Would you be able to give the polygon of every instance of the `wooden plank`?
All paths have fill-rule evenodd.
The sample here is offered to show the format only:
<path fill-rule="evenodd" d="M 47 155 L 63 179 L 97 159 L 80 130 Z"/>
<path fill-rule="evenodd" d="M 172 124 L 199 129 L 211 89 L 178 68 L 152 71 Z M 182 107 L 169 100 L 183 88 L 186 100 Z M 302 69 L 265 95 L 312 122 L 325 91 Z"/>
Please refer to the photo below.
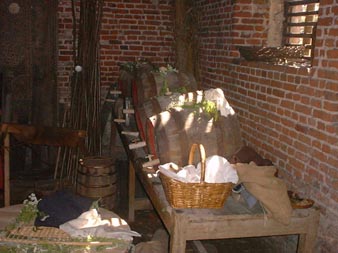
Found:
<path fill-rule="evenodd" d="M 4 206 L 6 207 L 10 205 L 10 134 L 7 132 L 5 136 L 4 145 Z"/>
<path fill-rule="evenodd" d="M 129 181 L 128 190 L 128 220 L 129 222 L 133 222 L 135 219 L 135 180 L 136 180 L 134 167 L 132 162 L 130 160 L 129 165 L 129 178 L 128 183 Z"/>
<path fill-rule="evenodd" d="M 61 146 L 78 147 L 83 141 L 86 136 L 86 130 L 75 130 L 71 129 L 54 127 L 33 125 L 26 125 L 11 123 L 5 123 L 1 125 L 1 132 L 8 133 L 12 134 L 18 140 L 23 142 L 38 145 Z"/>
<path fill-rule="evenodd" d="M 146 143 L 143 141 L 139 141 L 141 142 L 137 142 L 129 144 L 129 149 L 133 149 L 142 148 L 146 146 Z"/>
<path fill-rule="evenodd" d="M 207 251 L 201 242 L 202 241 L 193 241 L 193 246 L 195 251 L 199 253 L 208 253 Z"/>
<path fill-rule="evenodd" d="M 153 207 L 149 199 L 147 198 L 135 198 L 135 202 L 134 207 L 135 210 L 149 210 L 153 209 Z"/>
<path fill-rule="evenodd" d="M 139 132 L 135 131 L 122 131 L 121 134 L 126 135 L 133 136 L 134 137 L 138 137 L 139 136 Z"/>
<path fill-rule="evenodd" d="M 109 89 L 109 90 L 106 95 L 106 97 L 100 111 L 101 119 L 101 133 L 103 134 L 106 127 L 107 121 L 108 123 L 109 116 L 111 116 L 113 107 L 113 104 L 111 103 L 115 102 L 113 94 L 110 92 L 114 89 L 115 85 L 113 84 L 112 84 Z"/>

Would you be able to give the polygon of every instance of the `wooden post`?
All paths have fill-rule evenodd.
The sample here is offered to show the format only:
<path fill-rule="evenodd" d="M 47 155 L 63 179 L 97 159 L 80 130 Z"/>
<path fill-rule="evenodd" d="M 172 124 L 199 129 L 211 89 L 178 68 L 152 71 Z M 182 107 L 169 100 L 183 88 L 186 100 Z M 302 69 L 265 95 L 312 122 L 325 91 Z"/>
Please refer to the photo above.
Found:
<path fill-rule="evenodd" d="M 6 132 L 4 142 L 4 205 L 5 207 L 10 205 L 10 136 L 9 132 Z"/>
<path fill-rule="evenodd" d="M 173 214 L 173 226 L 172 230 L 170 234 L 170 253 L 185 253 L 186 245 L 186 231 L 185 231 L 187 227 L 186 222 L 187 222 L 183 215 L 179 213 L 174 211 Z"/>
<path fill-rule="evenodd" d="M 177 54 L 176 66 L 179 71 L 187 72 L 193 74 L 196 80 L 199 80 L 198 57 L 197 50 L 198 44 L 196 38 L 198 30 L 197 23 L 197 9 L 194 5 L 195 1 L 189 0 L 176 0 L 175 3 L 175 24 L 176 56 Z"/>
<path fill-rule="evenodd" d="M 300 253 L 310 253 L 314 252 L 317 235 L 318 226 L 320 217 L 316 212 L 312 211 L 311 213 L 310 211 L 311 220 L 312 221 L 308 223 L 307 233 L 305 234 L 300 234 L 299 236 L 299 240 L 297 252 Z"/>
<path fill-rule="evenodd" d="M 128 220 L 129 222 L 133 222 L 135 218 L 135 178 L 136 180 L 135 171 L 132 161 L 129 161 L 129 176 L 128 185 L 129 183 L 128 190 Z"/>

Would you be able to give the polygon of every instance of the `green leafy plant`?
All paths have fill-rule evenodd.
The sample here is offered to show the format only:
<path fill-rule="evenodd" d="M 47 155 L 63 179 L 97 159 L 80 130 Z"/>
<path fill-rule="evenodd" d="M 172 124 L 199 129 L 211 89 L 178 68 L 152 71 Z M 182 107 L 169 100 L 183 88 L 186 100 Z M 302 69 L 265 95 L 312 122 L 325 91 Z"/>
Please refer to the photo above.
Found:
<path fill-rule="evenodd" d="M 197 114 L 198 113 L 202 112 L 204 113 L 210 117 L 210 120 L 212 117 L 214 121 L 217 121 L 219 118 L 219 112 L 217 108 L 217 104 L 215 102 L 208 100 L 203 99 L 201 102 L 197 103 L 185 103 L 182 105 L 178 105 L 178 107 L 186 108 L 190 108 L 195 110 Z"/>
<path fill-rule="evenodd" d="M 174 68 L 174 67 L 169 64 L 168 63 L 167 67 L 160 67 L 158 70 L 161 75 L 163 79 L 163 84 L 160 91 L 160 95 L 165 95 L 169 93 L 170 92 L 169 89 L 167 79 L 167 75 L 171 72 L 178 72 L 178 70 Z"/>
<path fill-rule="evenodd" d="M 205 113 L 206 113 L 212 118 L 216 121 L 217 121 L 219 117 L 219 113 L 217 109 L 217 104 L 215 102 L 208 100 L 203 100 L 200 104 L 200 106 Z"/>
<path fill-rule="evenodd" d="M 32 192 L 23 202 L 23 206 L 19 214 L 16 218 L 14 223 L 11 224 L 5 229 L 10 230 L 25 225 L 33 223 L 37 217 L 38 217 L 43 220 L 43 219 L 49 217 L 44 214 L 44 213 L 39 211 L 37 206 L 39 202 L 42 199 L 37 199 L 36 195 Z"/>

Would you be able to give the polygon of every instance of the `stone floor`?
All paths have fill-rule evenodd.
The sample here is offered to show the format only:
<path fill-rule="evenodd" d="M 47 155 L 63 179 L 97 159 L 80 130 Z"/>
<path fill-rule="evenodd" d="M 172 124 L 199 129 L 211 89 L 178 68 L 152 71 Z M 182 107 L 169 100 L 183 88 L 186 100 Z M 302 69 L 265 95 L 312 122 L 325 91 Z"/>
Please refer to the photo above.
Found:
<path fill-rule="evenodd" d="M 215 240 L 208 240 L 200 241 L 204 247 L 206 253 L 211 253 L 235 252 L 238 253 L 291 253 L 296 252 L 297 236 L 274 236 L 276 237 L 252 238 L 237 239 Z M 164 229 L 163 225 L 157 214 L 154 210 L 143 210 L 135 212 L 135 221 L 130 223 L 129 224 L 132 229 L 143 236 L 139 238 L 135 238 L 133 244 L 135 245 L 141 242 L 145 242 L 150 240 L 157 229 Z M 120 168 L 118 172 L 120 179 L 118 183 L 119 187 L 117 200 L 113 211 L 125 219 L 127 218 L 127 186 L 126 181 L 127 177 L 126 173 L 128 170 L 126 169 L 127 163 L 124 161 L 120 161 L 118 168 Z M 51 180 L 34 181 L 34 182 L 28 180 L 20 181 L 13 181 L 12 186 L 12 204 L 16 203 L 20 203 L 32 192 L 36 190 L 37 186 L 40 188 L 47 187 Z M 189 253 L 199 252 L 193 242 L 188 242 L 186 252 Z M 145 197 L 146 196 L 140 185 L 137 185 L 137 190 L 139 194 Z"/>

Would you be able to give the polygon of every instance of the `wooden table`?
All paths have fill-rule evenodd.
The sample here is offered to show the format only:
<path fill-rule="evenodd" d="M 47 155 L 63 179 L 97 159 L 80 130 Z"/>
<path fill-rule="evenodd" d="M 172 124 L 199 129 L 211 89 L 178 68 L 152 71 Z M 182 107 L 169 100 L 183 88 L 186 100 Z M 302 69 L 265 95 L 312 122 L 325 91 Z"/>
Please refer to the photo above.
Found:
<path fill-rule="evenodd" d="M 145 149 L 142 148 L 130 150 L 128 146 L 132 138 L 121 134 L 121 130 L 136 131 L 132 124 L 127 128 L 122 122 L 116 125 L 116 126 L 130 160 L 129 173 L 129 218 L 133 219 L 135 208 L 135 175 L 137 175 L 154 207 L 159 215 L 170 235 L 170 253 L 185 253 L 186 241 L 191 240 L 220 239 L 252 237 L 299 234 L 299 239 L 298 252 L 310 253 L 314 251 L 314 246 L 316 239 L 319 220 L 319 211 L 315 208 L 293 210 L 290 224 L 287 226 L 266 217 L 261 210 L 251 211 L 244 204 L 235 201 L 229 196 L 223 209 L 175 209 L 170 206 L 166 199 L 162 184 L 153 167 L 143 167 L 144 159 L 146 155 Z"/>
<path fill-rule="evenodd" d="M 245 204 L 236 201 L 231 197 L 228 198 L 223 209 L 172 209 L 167 201 L 161 184 L 157 176 L 152 169 L 140 169 L 137 167 L 136 172 L 154 206 L 166 227 L 170 235 L 170 252 L 175 253 L 184 253 L 187 240 L 221 239 L 230 238 L 256 237 L 263 236 L 300 234 L 298 252 L 308 253 L 313 251 L 317 233 L 317 228 L 319 220 L 319 211 L 315 208 L 294 210 L 292 216 L 290 224 L 286 226 L 271 219 L 267 219 L 261 210 L 252 211 L 247 208 Z"/>

